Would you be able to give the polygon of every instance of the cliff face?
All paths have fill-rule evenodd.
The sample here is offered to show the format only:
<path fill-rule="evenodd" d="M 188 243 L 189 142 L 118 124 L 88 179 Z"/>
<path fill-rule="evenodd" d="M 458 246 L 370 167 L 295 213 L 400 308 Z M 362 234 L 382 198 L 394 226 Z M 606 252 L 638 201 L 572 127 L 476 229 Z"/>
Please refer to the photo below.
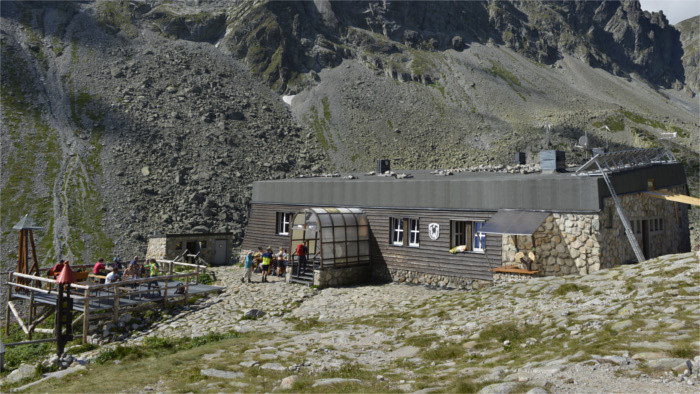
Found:
<path fill-rule="evenodd" d="M 680 32 L 680 38 L 683 48 L 683 55 L 682 59 L 685 75 L 685 82 L 693 91 L 697 93 L 700 86 L 700 75 L 698 67 L 700 63 L 700 15 L 687 19 L 675 25 Z"/>
<path fill-rule="evenodd" d="M 263 2 L 256 5 L 247 4 L 234 8 L 229 19 L 230 34 L 224 42 L 237 56 L 245 58 L 251 69 L 277 91 L 295 92 L 306 85 L 298 75 L 335 66 L 347 58 L 362 58 L 366 51 L 389 54 L 398 50 L 393 44 L 400 43 L 412 48 L 438 52 L 448 49 L 462 50 L 472 44 L 490 42 L 503 45 L 543 64 L 552 64 L 566 54 L 574 55 L 594 67 L 601 67 L 617 75 L 637 74 L 655 84 L 666 87 L 683 82 L 682 48 L 679 41 L 679 34 L 662 14 L 642 11 L 638 1 L 507 2 L 503 1 L 463 2 L 373 2 L 369 1 L 337 2 L 319 0 L 312 2 Z M 380 35 L 390 43 L 378 49 L 372 40 L 364 36 L 368 33 Z M 408 63 L 413 58 L 409 52 L 405 53 Z"/>

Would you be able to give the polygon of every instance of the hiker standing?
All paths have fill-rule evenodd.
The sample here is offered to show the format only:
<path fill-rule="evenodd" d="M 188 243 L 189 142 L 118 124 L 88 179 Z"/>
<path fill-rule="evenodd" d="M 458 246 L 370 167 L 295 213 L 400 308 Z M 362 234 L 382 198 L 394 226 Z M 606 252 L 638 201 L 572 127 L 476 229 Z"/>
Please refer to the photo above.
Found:
<path fill-rule="evenodd" d="M 299 265 L 298 274 L 304 274 L 306 271 L 307 258 L 306 257 L 307 252 L 307 248 L 304 243 L 299 243 L 301 244 L 298 244 L 296 249 L 296 253 L 299 259 Z"/>
<path fill-rule="evenodd" d="M 247 283 L 251 283 L 251 279 L 253 267 L 253 260 L 254 260 L 252 252 L 249 252 L 246 257 L 244 263 L 244 274 L 241 280 L 244 284 L 247 278 Z"/>
<path fill-rule="evenodd" d="M 272 259 L 272 250 L 273 249 L 269 248 L 268 249 L 262 256 L 262 282 L 268 282 L 267 278 L 269 271 L 270 266 Z"/>

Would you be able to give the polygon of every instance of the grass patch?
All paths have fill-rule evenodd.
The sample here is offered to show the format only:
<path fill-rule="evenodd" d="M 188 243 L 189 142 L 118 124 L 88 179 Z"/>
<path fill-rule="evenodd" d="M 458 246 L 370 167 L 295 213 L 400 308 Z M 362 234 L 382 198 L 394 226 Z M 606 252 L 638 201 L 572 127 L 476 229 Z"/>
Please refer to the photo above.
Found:
<path fill-rule="evenodd" d="M 463 347 L 458 344 L 454 343 L 444 343 L 446 344 L 441 344 L 436 347 L 427 350 L 421 354 L 424 359 L 432 361 L 445 360 L 455 359 L 460 357 L 464 355 L 465 351 Z"/>
<path fill-rule="evenodd" d="M 146 338 L 141 346 L 134 346 L 126 347 L 120 345 L 111 349 L 107 349 L 99 353 L 95 360 L 96 364 L 102 365 L 110 361 L 119 360 L 137 360 L 146 357 L 157 356 L 161 356 L 165 354 L 171 354 L 180 351 L 192 349 L 216 342 L 240 337 L 240 334 L 233 332 L 225 334 L 210 333 L 200 337 L 190 338 L 173 338 L 151 337 Z"/>
<path fill-rule="evenodd" d="M 700 355 L 700 351 L 694 346 L 690 344 L 686 343 L 676 344 L 669 352 L 671 356 L 679 358 L 691 359 L 692 360 L 695 356 Z"/>
<path fill-rule="evenodd" d="M 436 335 L 417 335 L 415 336 L 409 337 L 405 339 L 404 343 L 409 346 L 413 346 L 425 348 L 429 346 L 434 342 L 441 338 Z"/>
<path fill-rule="evenodd" d="M 611 132 L 616 132 L 623 131 L 625 128 L 624 118 L 620 115 L 613 115 L 606 118 L 606 120 L 593 122 L 593 126 L 599 128 L 607 125 Z"/>
<path fill-rule="evenodd" d="M 639 114 L 629 111 L 624 110 L 620 110 L 621 114 L 631 121 L 638 124 L 642 124 L 650 126 L 656 128 L 656 129 L 667 130 L 666 125 L 659 121 L 651 119 L 647 119 Z"/>
<path fill-rule="evenodd" d="M 580 291 L 584 293 L 588 293 L 590 291 L 590 287 L 585 285 L 581 285 L 573 283 L 567 283 L 562 285 L 553 292 L 554 295 L 560 296 L 564 296 L 570 292 L 576 292 Z"/>
<path fill-rule="evenodd" d="M 318 318 L 301 319 L 295 318 L 287 318 L 286 320 L 294 324 L 293 329 L 297 331 L 308 331 L 325 326 L 325 323 L 319 321 Z"/>
<path fill-rule="evenodd" d="M 480 340 L 495 340 L 501 343 L 507 340 L 510 341 L 512 347 L 516 346 L 523 342 L 529 337 L 539 338 L 540 329 L 539 327 L 527 324 L 519 325 L 514 322 L 506 322 L 508 323 L 497 324 L 489 326 L 483 329 L 480 336 Z"/>

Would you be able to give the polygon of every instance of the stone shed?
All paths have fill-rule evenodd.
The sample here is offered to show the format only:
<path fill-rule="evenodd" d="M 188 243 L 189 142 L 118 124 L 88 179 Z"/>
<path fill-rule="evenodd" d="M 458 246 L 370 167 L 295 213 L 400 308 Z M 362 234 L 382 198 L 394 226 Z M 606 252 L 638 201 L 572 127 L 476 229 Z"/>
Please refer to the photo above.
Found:
<path fill-rule="evenodd" d="M 186 255 L 199 255 L 205 262 L 211 265 L 227 265 L 231 262 L 232 250 L 232 233 L 227 232 L 223 233 L 194 233 L 170 234 L 151 236 L 149 239 L 146 258 L 165 259 L 172 260 L 179 256 L 184 256 L 180 261 L 186 261 Z"/>

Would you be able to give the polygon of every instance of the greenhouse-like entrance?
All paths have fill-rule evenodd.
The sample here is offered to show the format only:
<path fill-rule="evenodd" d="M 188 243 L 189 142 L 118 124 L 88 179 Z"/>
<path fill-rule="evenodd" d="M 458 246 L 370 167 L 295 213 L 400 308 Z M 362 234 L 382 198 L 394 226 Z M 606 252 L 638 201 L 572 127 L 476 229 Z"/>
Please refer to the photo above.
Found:
<path fill-rule="evenodd" d="M 370 275 L 369 226 L 366 216 L 362 210 L 354 208 L 309 208 L 296 213 L 292 220 L 290 234 L 290 262 L 287 274 L 287 281 L 322 287 L 342 286 L 366 282 Z"/>

